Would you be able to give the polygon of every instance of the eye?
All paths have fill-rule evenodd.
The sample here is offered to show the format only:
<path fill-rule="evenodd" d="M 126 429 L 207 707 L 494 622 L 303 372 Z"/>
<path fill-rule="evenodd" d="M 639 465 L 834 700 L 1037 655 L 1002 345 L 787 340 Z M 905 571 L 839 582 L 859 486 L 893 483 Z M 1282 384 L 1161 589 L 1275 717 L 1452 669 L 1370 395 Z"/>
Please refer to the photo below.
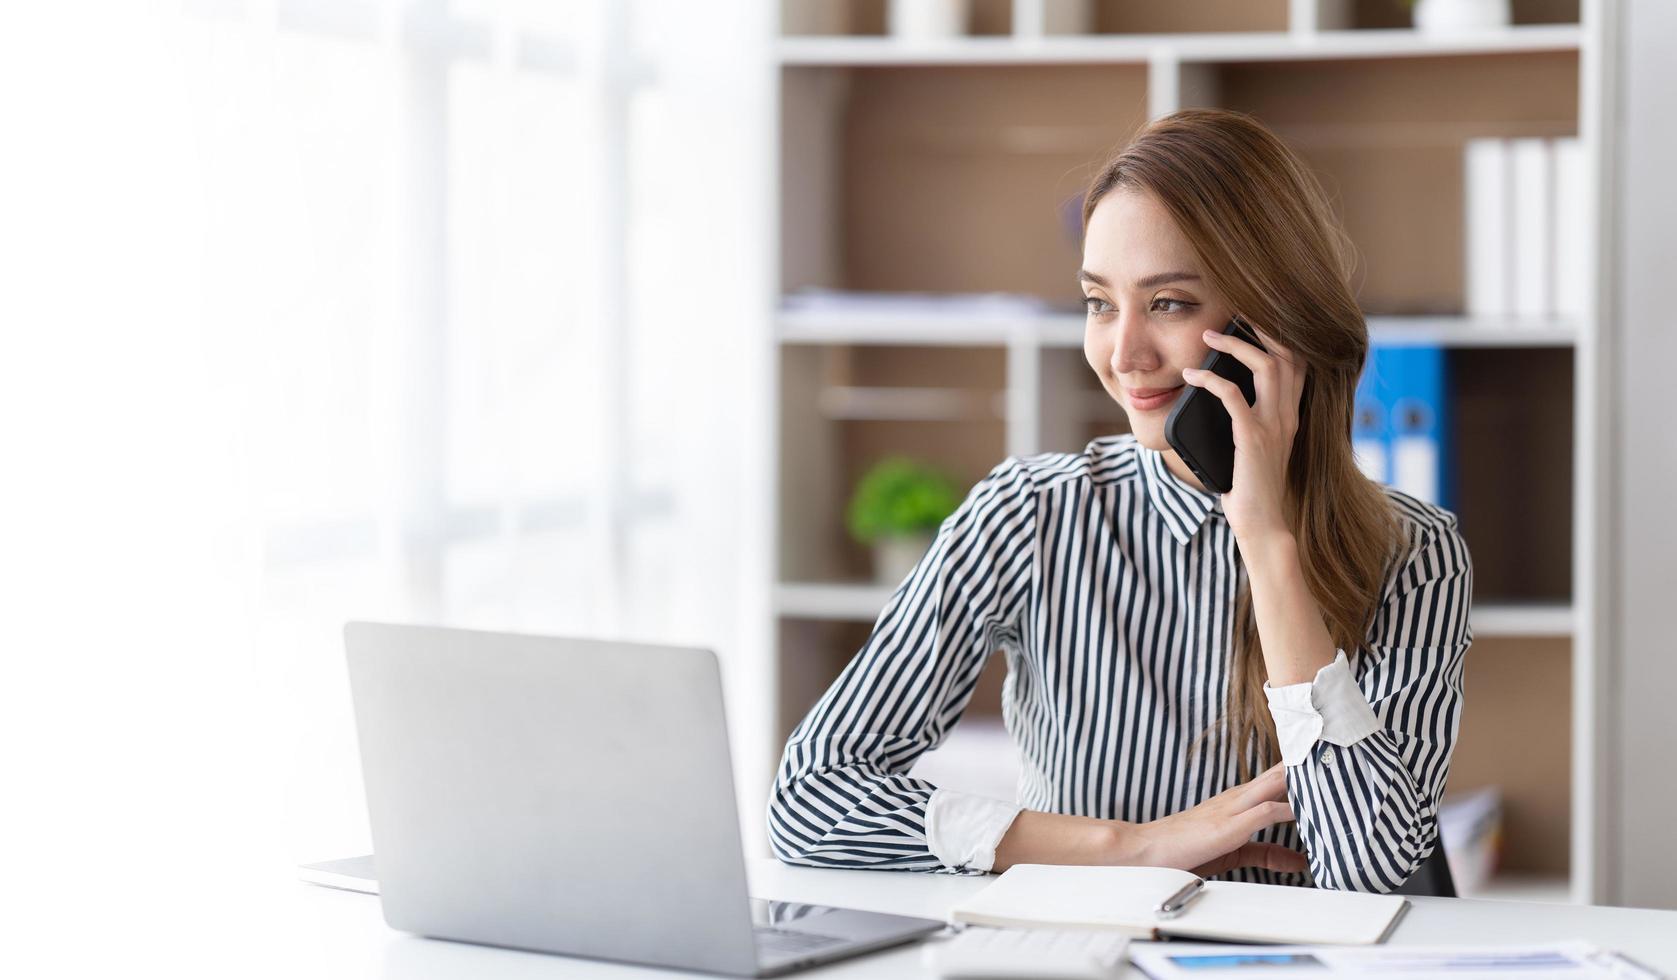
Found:
<path fill-rule="evenodd" d="M 1091 315 L 1111 312 L 1114 308 L 1102 298 L 1097 296 L 1086 296 L 1083 301 L 1087 311 Z"/>
<path fill-rule="evenodd" d="M 1153 308 L 1162 312 L 1170 314 L 1185 312 L 1197 304 L 1188 301 L 1164 297 L 1160 297 L 1154 301 Z M 1160 309 L 1161 303 L 1172 308 Z"/>

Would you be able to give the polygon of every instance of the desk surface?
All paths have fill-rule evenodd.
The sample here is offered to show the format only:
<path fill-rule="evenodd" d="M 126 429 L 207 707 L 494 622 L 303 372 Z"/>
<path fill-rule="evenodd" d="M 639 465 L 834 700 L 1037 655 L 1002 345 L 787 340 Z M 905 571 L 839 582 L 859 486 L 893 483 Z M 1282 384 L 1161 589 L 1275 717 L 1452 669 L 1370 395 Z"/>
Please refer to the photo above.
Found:
<path fill-rule="evenodd" d="M 319 976 L 493 980 L 521 980 L 525 978 L 670 976 L 672 971 L 566 958 L 558 974 L 554 957 L 413 937 L 390 930 L 383 922 L 376 897 L 297 883 L 296 918 L 285 941 L 315 942 L 307 958 Z M 1419 897 L 1410 899 L 1413 904 L 1390 940 L 1391 944 L 1542 943 L 1578 938 L 1620 951 L 1677 978 L 1677 911 L 1670 911 Z M 969 877 L 899 872 L 829 870 L 789 866 L 768 857 L 748 862 L 753 896 L 834 905 L 944 920 L 948 908 L 994 881 L 993 876 Z M 918 943 L 823 966 L 793 976 L 893 978 L 926 976 Z"/>

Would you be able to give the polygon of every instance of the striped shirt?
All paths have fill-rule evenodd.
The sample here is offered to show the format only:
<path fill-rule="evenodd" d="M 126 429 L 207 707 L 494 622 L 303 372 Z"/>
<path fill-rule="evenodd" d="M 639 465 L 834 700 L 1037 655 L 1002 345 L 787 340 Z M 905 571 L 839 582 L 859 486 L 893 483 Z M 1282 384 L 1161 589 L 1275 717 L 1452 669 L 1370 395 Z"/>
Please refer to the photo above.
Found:
<path fill-rule="evenodd" d="M 1020 808 L 1142 823 L 1183 811 L 1239 783 L 1235 748 L 1221 728 L 1195 746 L 1196 738 L 1221 715 L 1229 682 L 1235 601 L 1246 575 L 1219 497 L 1188 485 L 1169 472 L 1162 455 L 1126 434 L 1096 438 L 1083 451 L 1007 458 L 975 485 L 882 611 L 866 643 L 790 735 L 767 805 L 768 836 L 777 858 L 794 864 L 981 874 L 991 867 L 994 846 Z M 1437 845 L 1437 812 L 1459 723 L 1472 579 L 1471 561 L 1452 514 L 1387 486 L 1386 494 L 1404 529 L 1405 553 L 1393 564 L 1365 642 L 1308 682 L 1267 691 L 1281 738 L 1288 796 L 1297 821 L 1267 827 L 1252 838 L 1306 851 L 1309 871 L 1295 874 L 1243 867 L 1221 878 L 1384 892 L 1400 886 Z M 989 800 L 937 786 L 908 774 L 918 757 L 941 744 L 964 713 L 989 654 L 999 648 L 1008 660 L 1001 715 L 1022 758 L 1016 801 Z M 1331 732 L 1335 714 L 1368 719 L 1352 736 Z M 1325 695 L 1329 670 L 1346 671 L 1340 695 Z M 1238 748 L 1257 771 L 1256 739 Z M 1313 728 L 1282 718 L 1302 711 Z"/>

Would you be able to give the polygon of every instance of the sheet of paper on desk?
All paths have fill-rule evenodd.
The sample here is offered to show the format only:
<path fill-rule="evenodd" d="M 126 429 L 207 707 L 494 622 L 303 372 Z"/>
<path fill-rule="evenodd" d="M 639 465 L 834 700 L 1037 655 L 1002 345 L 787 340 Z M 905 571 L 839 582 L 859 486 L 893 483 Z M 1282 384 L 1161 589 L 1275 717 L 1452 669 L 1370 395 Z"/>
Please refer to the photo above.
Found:
<path fill-rule="evenodd" d="M 1386 946 L 1376 947 L 1239 945 L 1171 942 L 1135 942 L 1130 947 L 1131 962 L 1154 980 L 1204 980 L 1211 977 L 1288 975 L 1316 977 L 1331 973 L 1380 977 L 1425 976 L 1431 978 L 1521 978 L 1525 980 L 1580 980 L 1584 978 L 1621 978 L 1625 980 L 1659 980 L 1663 975 L 1620 955 L 1581 941 L 1533 946 Z"/>

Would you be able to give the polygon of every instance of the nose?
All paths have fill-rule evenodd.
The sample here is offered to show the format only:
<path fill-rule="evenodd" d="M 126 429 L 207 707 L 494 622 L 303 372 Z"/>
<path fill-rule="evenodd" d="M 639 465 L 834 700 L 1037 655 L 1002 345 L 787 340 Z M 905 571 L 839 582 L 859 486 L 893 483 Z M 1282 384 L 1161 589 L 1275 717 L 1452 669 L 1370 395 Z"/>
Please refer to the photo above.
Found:
<path fill-rule="evenodd" d="M 1114 327 L 1115 333 L 1111 357 L 1111 368 L 1118 377 L 1154 371 L 1159 364 L 1144 313 L 1132 309 L 1121 310 Z"/>

